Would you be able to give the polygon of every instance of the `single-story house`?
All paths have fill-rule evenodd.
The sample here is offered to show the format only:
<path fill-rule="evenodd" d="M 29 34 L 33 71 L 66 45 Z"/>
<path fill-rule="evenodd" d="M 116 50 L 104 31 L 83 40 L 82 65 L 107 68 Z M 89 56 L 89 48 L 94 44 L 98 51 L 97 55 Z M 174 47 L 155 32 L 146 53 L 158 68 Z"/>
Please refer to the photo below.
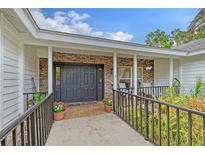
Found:
<path fill-rule="evenodd" d="M 118 41 L 101 38 L 59 32 L 40 29 L 31 15 L 28 9 L 0 9 L 0 131 L 10 123 L 20 116 L 25 110 L 25 106 L 23 93 L 36 91 L 48 91 L 49 94 L 54 92 L 55 100 L 61 100 L 67 103 L 73 103 L 93 101 L 101 101 L 105 99 L 112 99 L 112 89 L 116 89 L 122 87 L 133 88 L 136 95 L 138 87 L 161 86 L 166 86 L 172 84 L 173 78 L 177 78 L 182 82 L 185 92 L 189 92 L 194 85 L 196 80 L 200 77 L 205 82 L 205 40 L 196 41 L 186 44 L 174 49 L 155 48 L 134 43 Z"/>

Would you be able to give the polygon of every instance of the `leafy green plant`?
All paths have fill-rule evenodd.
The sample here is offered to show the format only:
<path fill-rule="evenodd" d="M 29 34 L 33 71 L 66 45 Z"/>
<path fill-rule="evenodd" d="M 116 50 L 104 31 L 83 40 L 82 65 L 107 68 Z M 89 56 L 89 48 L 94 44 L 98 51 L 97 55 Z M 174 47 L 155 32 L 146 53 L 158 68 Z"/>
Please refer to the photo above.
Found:
<path fill-rule="evenodd" d="M 173 86 L 168 86 L 168 87 L 165 91 L 165 95 L 163 96 L 167 97 L 172 98 L 176 96 L 176 92 Z"/>
<path fill-rule="evenodd" d="M 105 105 L 110 106 L 112 106 L 112 100 L 108 100 L 110 101 L 106 101 L 105 104 Z"/>
<path fill-rule="evenodd" d="M 33 101 L 32 99 L 33 103 L 37 103 L 44 99 L 46 97 L 44 96 L 43 96 L 41 92 L 35 92 L 33 95 Z"/>
<path fill-rule="evenodd" d="M 65 109 L 62 103 L 54 103 L 54 107 L 53 108 L 54 112 L 61 112 L 65 110 Z"/>
<path fill-rule="evenodd" d="M 182 85 L 179 79 L 175 78 L 173 80 L 173 87 L 182 87 Z"/>
<path fill-rule="evenodd" d="M 201 79 L 197 80 L 197 81 L 195 85 L 194 90 L 192 94 L 192 98 L 195 99 L 200 97 L 202 93 L 203 83 Z"/>

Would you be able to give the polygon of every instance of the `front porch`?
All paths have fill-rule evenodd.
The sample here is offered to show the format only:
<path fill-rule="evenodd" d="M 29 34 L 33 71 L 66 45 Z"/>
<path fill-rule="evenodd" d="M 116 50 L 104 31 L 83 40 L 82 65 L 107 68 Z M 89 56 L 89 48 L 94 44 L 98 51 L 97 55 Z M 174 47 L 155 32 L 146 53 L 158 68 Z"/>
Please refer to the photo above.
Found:
<path fill-rule="evenodd" d="M 24 53 L 25 60 L 25 64 L 27 64 L 28 69 L 24 69 L 26 82 L 24 85 L 24 92 L 27 93 L 37 91 L 52 93 L 53 92 L 56 101 L 63 101 L 67 103 L 94 101 L 99 101 L 112 99 L 112 89 L 132 89 L 133 94 L 137 94 L 137 90 L 143 87 L 166 86 L 172 84 L 174 78 L 180 78 L 180 66 L 178 58 L 162 55 L 145 54 L 142 52 L 135 54 L 129 52 L 126 55 L 124 51 L 113 52 L 105 51 L 106 52 L 90 51 L 84 51 L 75 49 L 67 48 L 26 45 Z M 33 56 L 38 62 L 38 63 L 31 61 L 32 60 L 27 58 Z"/>

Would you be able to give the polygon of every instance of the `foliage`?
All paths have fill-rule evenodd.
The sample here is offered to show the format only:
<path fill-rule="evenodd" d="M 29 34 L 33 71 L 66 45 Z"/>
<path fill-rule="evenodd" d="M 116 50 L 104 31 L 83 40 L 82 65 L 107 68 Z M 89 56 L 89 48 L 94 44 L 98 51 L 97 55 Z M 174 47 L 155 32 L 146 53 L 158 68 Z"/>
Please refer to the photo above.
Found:
<path fill-rule="evenodd" d="M 189 26 L 187 31 L 180 30 L 179 28 L 175 28 L 171 33 L 170 35 L 165 33 L 165 32 L 158 29 L 153 32 L 151 32 L 147 35 L 146 40 L 146 44 L 155 47 L 159 47 L 170 48 L 173 46 L 177 46 L 182 44 L 187 43 L 195 39 L 195 40 L 205 38 L 205 24 L 204 26 L 205 20 L 205 8 L 202 8 L 198 13 Z"/>
<path fill-rule="evenodd" d="M 200 39 L 205 38 L 205 25 L 204 27 L 200 27 L 197 29 L 195 34 L 194 35 L 194 39 Z"/>
<path fill-rule="evenodd" d="M 42 101 L 45 97 L 44 94 L 43 96 L 41 92 L 35 92 L 33 95 L 33 101 L 32 99 L 33 103 L 37 103 Z"/>
<path fill-rule="evenodd" d="M 155 47 L 169 48 L 173 45 L 173 41 L 172 41 L 170 36 L 163 31 L 162 31 L 158 29 L 156 31 L 149 33 L 146 37 L 146 41 L 145 41 L 147 45 L 149 45 Z"/>
<path fill-rule="evenodd" d="M 54 112 L 61 112 L 65 110 L 65 109 L 62 103 L 54 103 L 54 108 L 53 106 Z"/>
<path fill-rule="evenodd" d="M 174 87 L 170 86 L 168 87 L 162 97 L 158 98 L 160 101 L 181 106 L 183 106 L 197 110 L 203 112 L 205 112 L 205 95 L 202 94 L 202 81 L 198 80 L 195 85 L 194 88 L 194 94 L 193 92 L 194 97 L 192 97 L 192 94 L 188 95 L 176 95 L 176 93 Z M 159 144 L 160 139 L 159 138 L 159 133 L 160 135 L 159 128 L 159 108 L 157 104 L 154 107 L 154 115 L 150 110 L 149 115 L 148 126 L 149 138 Z M 192 114 L 192 141 L 193 145 L 197 146 L 199 145 L 203 145 L 203 132 L 201 128 L 203 128 L 203 117 L 198 115 Z M 179 121 L 180 125 L 179 129 L 180 139 L 180 145 L 188 145 L 188 112 L 180 110 L 179 115 Z M 170 145 L 176 145 L 177 137 L 177 132 L 176 109 L 169 107 L 169 127 L 170 141 Z M 135 117 L 133 118 L 135 119 L 131 120 L 131 125 L 133 125 L 136 129 L 136 125 L 137 125 L 139 130 L 142 130 L 142 133 L 145 134 L 145 123 L 144 104 L 142 104 L 142 111 L 140 114 L 140 110 L 135 108 L 131 113 Z M 167 106 L 165 105 L 161 105 L 161 144 L 163 145 L 167 145 L 167 131 L 168 126 L 167 117 Z M 149 107 L 151 109 L 151 103 L 150 102 Z M 154 133 L 153 130 L 153 126 L 154 128 Z"/>
<path fill-rule="evenodd" d="M 155 47 L 170 48 L 174 46 L 178 46 L 183 44 L 185 43 L 192 42 L 190 41 L 195 40 L 205 38 L 205 26 L 201 26 L 203 27 L 199 27 L 193 34 L 187 31 L 183 31 L 178 28 L 177 28 L 171 32 L 171 35 L 165 33 L 165 32 L 158 29 L 156 31 L 152 32 L 151 32 L 146 36 L 146 40 L 145 41 L 147 45 Z"/>
<path fill-rule="evenodd" d="M 171 36 L 173 40 L 173 41 L 175 44 L 177 46 L 191 41 L 193 37 L 191 34 L 185 31 L 183 31 L 178 28 L 176 29 L 171 32 L 172 36 Z"/>
<path fill-rule="evenodd" d="M 105 104 L 105 105 L 110 106 L 112 106 L 112 100 L 108 100 L 110 101 L 106 101 Z"/>
<path fill-rule="evenodd" d="M 173 87 L 182 87 L 182 85 L 179 79 L 175 78 L 173 80 Z"/>
<path fill-rule="evenodd" d="M 203 85 L 202 80 L 198 80 L 195 85 L 194 88 L 194 92 L 190 95 L 182 95 L 178 96 L 174 95 L 174 90 L 170 87 L 166 90 L 165 95 L 158 99 L 161 101 L 186 107 L 203 112 L 205 112 L 205 99 L 202 93 L 202 87 Z M 193 134 L 192 135 L 193 145 L 203 145 L 203 131 L 200 130 L 203 126 L 203 119 L 201 116 L 195 115 L 193 113 L 192 118 L 193 123 L 192 126 L 192 130 Z M 188 145 L 188 113 L 184 111 L 180 111 L 180 137 L 180 141 L 181 145 Z M 170 137 L 171 145 L 175 145 L 176 137 L 176 109 L 170 108 Z M 166 127 L 167 123 L 166 118 L 166 106 L 162 105 L 162 141 L 163 139 L 166 143 Z M 157 124 L 158 119 L 156 117 L 156 126 Z"/>
<path fill-rule="evenodd" d="M 192 93 L 192 97 L 193 99 L 198 98 L 202 95 L 202 93 L 203 83 L 201 79 L 197 80 L 197 81 L 194 88 L 194 92 Z"/>

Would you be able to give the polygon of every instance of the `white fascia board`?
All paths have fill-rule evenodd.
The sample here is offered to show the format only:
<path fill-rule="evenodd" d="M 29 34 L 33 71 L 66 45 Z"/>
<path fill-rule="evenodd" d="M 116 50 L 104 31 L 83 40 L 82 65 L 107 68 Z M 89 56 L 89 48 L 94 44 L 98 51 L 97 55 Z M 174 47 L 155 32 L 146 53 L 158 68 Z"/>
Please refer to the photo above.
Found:
<path fill-rule="evenodd" d="M 117 49 L 105 47 L 93 46 L 89 45 L 75 44 L 63 42 L 52 41 L 44 40 L 38 40 L 34 39 L 24 38 L 24 44 L 38 46 L 52 46 L 58 48 L 62 48 L 73 50 L 79 50 L 86 52 L 86 51 L 91 52 L 96 52 L 102 53 L 106 55 L 110 55 L 109 54 L 117 51 L 119 54 L 123 54 L 129 56 L 129 55 L 134 56 L 132 55 L 136 54 L 139 56 L 153 57 L 168 58 L 172 57 L 173 58 L 177 58 L 177 59 L 181 57 L 182 56 L 173 56 L 162 54 L 154 53 L 150 53 L 139 51 L 127 50 Z"/>
<path fill-rule="evenodd" d="M 205 54 L 205 49 L 201 50 L 200 50 L 193 52 L 188 53 L 188 56 L 193 56 L 198 55 Z"/>
<path fill-rule="evenodd" d="M 76 44 L 89 45 L 101 47 L 105 47 L 109 48 L 126 50 L 139 51 L 150 53 L 155 53 L 167 55 L 174 56 L 186 56 L 186 52 L 177 51 L 168 49 L 161 49 L 151 48 L 144 46 L 144 47 L 141 45 L 135 45 L 131 43 L 121 42 L 117 41 L 115 42 L 107 40 L 101 40 L 86 38 L 82 38 L 71 36 L 67 35 L 69 34 L 63 35 L 62 33 L 58 34 L 58 32 L 53 32 L 40 30 L 37 34 L 37 39 L 42 39 L 46 40 L 59 41 L 72 43 Z"/>
<path fill-rule="evenodd" d="M 111 40 L 107 39 L 93 37 L 80 35 L 75 34 L 71 34 L 46 30 L 39 30 L 39 29 L 29 14 L 29 12 L 23 9 L 14 9 L 14 11 L 19 18 L 22 22 L 27 28 L 34 38 L 37 39 L 52 41 L 64 42 L 78 44 L 94 46 L 99 47 L 103 47 L 117 49 L 125 50 L 138 51 L 142 52 L 160 54 L 174 56 L 185 56 L 188 54 L 185 52 L 183 52 L 171 49 L 154 48 L 141 45 L 133 43 L 118 41 Z"/>

